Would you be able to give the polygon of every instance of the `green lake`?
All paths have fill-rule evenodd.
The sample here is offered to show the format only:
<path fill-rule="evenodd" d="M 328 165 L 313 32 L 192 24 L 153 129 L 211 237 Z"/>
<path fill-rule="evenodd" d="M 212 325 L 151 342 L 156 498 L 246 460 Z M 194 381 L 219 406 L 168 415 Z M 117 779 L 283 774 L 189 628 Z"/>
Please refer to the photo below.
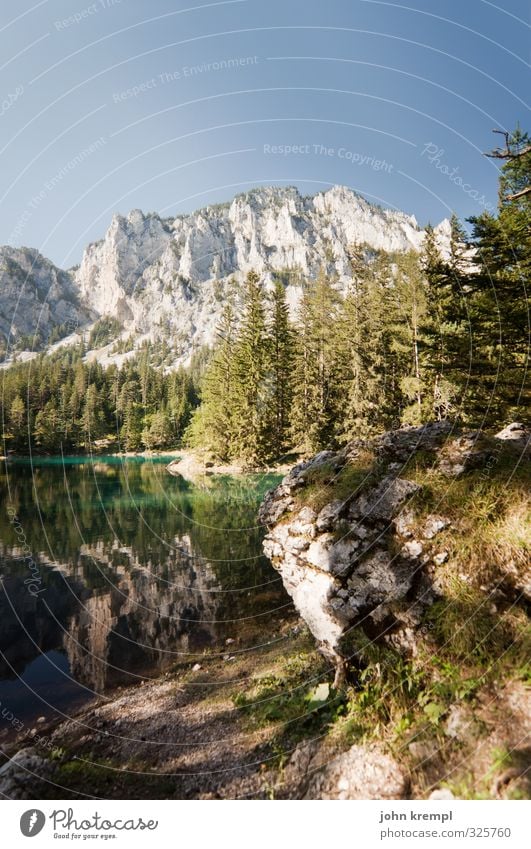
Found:
<path fill-rule="evenodd" d="M 135 683 L 146 677 L 155 677 L 171 665 L 197 663 L 204 653 L 237 653 L 239 644 L 267 639 L 269 614 L 290 605 L 279 577 L 261 553 L 262 530 L 256 523 L 256 511 L 265 491 L 278 482 L 278 476 L 212 477 L 203 489 L 165 471 L 170 458 L 98 457 L 10 459 L 0 472 L 0 739 L 12 733 L 14 719 L 28 727 L 39 717 L 67 716 L 69 711 L 110 688 Z"/>

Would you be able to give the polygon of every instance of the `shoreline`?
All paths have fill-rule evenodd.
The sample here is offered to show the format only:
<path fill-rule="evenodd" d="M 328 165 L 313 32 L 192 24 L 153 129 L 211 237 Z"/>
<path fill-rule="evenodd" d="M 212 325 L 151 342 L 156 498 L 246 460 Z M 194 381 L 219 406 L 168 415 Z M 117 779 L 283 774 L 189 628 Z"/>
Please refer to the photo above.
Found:
<path fill-rule="evenodd" d="M 287 474 L 296 462 L 296 457 L 281 463 L 269 465 L 262 468 L 253 470 L 245 469 L 239 463 L 218 463 L 201 456 L 201 452 L 186 449 L 177 452 L 178 458 L 171 461 L 166 467 L 166 471 L 175 476 L 180 476 L 192 483 L 205 478 L 219 475 L 240 476 L 252 474 Z"/>

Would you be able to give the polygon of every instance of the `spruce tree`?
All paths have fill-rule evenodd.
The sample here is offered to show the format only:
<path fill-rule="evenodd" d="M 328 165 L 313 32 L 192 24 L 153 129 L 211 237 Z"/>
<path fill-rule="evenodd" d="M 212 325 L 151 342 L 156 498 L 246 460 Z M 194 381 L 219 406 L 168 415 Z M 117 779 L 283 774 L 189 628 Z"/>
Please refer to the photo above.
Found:
<path fill-rule="evenodd" d="M 425 281 L 418 254 L 412 250 L 404 254 L 397 254 L 395 258 L 396 266 L 396 274 L 391 291 L 392 292 L 390 318 L 393 338 L 392 349 L 396 353 L 400 377 L 400 386 L 405 403 L 402 413 L 402 422 L 408 424 L 419 424 L 431 416 L 431 396 L 428 375 L 421 362 L 421 330 L 427 311 L 427 301 Z"/>
<path fill-rule="evenodd" d="M 265 299 L 258 275 L 252 270 L 247 276 L 242 299 L 242 318 L 234 350 L 233 366 L 234 372 L 234 389 L 233 393 L 234 415 L 234 429 L 233 452 L 249 468 L 260 467 L 272 453 L 271 430 L 272 419 L 270 370 L 271 356 L 270 340 L 266 322 Z"/>
<path fill-rule="evenodd" d="M 308 453 L 334 444 L 339 410 L 341 405 L 341 392 L 338 380 L 339 365 L 336 341 L 336 326 L 340 301 L 340 297 L 328 276 L 322 271 L 317 279 L 307 282 L 304 288 L 297 321 L 297 341 L 292 414 L 292 435 L 295 446 Z"/>
<path fill-rule="evenodd" d="M 272 418 L 271 427 L 271 447 L 273 455 L 277 457 L 281 456 L 288 447 L 290 435 L 289 431 L 291 410 L 293 395 L 293 372 L 295 357 L 295 345 L 294 332 L 290 322 L 289 309 L 283 282 L 277 278 L 274 282 L 274 288 L 270 295 L 271 309 L 271 317 L 269 326 L 271 379 L 270 383 L 271 393 Z"/>
<path fill-rule="evenodd" d="M 464 230 L 453 213 L 450 223 L 450 243 L 449 258 L 445 261 L 440 253 L 431 224 L 426 227 L 424 243 L 420 256 L 420 264 L 425 279 L 426 309 L 420 323 L 419 350 L 421 364 L 426 376 L 426 382 L 431 398 L 431 416 L 427 405 L 429 417 L 440 420 L 448 417 L 454 410 L 459 391 L 452 374 L 452 363 L 456 342 L 461 337 L 462 313 L 461 307 L 462 295 L 462 281 L 466 247 Z"/>
<path fill-rule="evenodd" d="M 351 247 L 352 279 L 343 302 L 340 306 L 336 335 L 336 342 L 338 353 L 338 387 L 340 391 L 340 413 L 337 423 L 337 433 L 341 442 L 367 437 L 381 429 L 388 421 L 391 404 L 387 371 L 389 356 L 386 334 L 386 305 L 385 294 L 389 281 L 390 271 L 382 252 L 374 253 L 365 245 Z"/>
<path fill-rule="evenodd" d="M 216 333 L 217 343 L 210 364 L 207 368 L 201 386 L 201 405 L 194 412 L 185 434 L 185 443 L 196 448 L 207 448 L 220 460 L 225 461 L 231 459 L 234 451 L 235 423 L 234 393 L 235 381 L 234 349 L 236 341 L 235 315 L 233 306 L 230 301 L 224 307 Z"/>
<path fill-rule="evenodd" d="M 528 365 L 530 332 L 529 289 L 531 278 L 531 229 L 529 225 L 531 209 L 531 148 L 528 135 L 518 129 L 512 134 L 507 134 L 507 151 L 502 151 L 499 158 L 508 160 L 501 167 L 498 216 L 486 212 L 468 219 L 473 226 L 472 243 L 476 250 L 474 273 L 466 274 L 463 285 L 466 313 L 461 323 L 461 332 L 455 340 L 460 343 L 461 367 L 455 362 L 455 372 L 459 379 L 464 399 L 462 408 L 466 419 L 478 425 L 507 421 L 521 416 L 521 409 L 529 406 Z"/>

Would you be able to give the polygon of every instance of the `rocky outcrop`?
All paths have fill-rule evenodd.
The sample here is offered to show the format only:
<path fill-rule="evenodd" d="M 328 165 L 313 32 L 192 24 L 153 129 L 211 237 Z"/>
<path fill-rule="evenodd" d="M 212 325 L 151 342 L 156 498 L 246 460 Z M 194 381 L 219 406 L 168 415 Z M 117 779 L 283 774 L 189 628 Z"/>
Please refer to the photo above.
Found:
<path fill-rule="evenodd" d="M 20 750 L 0 768 L 0 799 L 38 799 L 42 797 L 48 782 L 52 780 L 54 769 L 50 761 L 40 756 L 32 746 Z"/>
<path fill-rule="evenodd" d="M 374 799 L 398 799 L 407 798 L 409 783 L 407 773 L 390 755 L 377 745 L 354 745 L 347 751 L 334 757 L 328 754 L 326 746 L 317 741 L 310 741 L 298 745 L 285 768 L 283 776 L 285 793 L 288 797 L 309 800 L 351 800 Z"/>
<path fill-rule="evenodd" d="M 435 550 L 432 541 L 451 524 L 449 518 L 437 513 L 425 515 L 420 525 L 410 504 L 421 495 L 421 486 L 412 479 L 405 466 L 420 452 L 432 457 L 433 467 L 449 478 L 454 478 L 483 463 L 487 469 L 491 458 L 496 456 L 497 440 L 478 432 L 453 432 L 449 422 L 440 422 L 420 427 L 410 427 L 387 433 L 369 443 L 355 443 L 338 452 L 323 451 L 313 458 L 296 466 L 277 487 L 266 495 L 259 512 L 260 521 L 269 528 L 264 541 L 264 551 L 281 575 L 285 587 L 324 653 L 336 666 L 336 686 L 342 683 L 346 670 L 346 660 L 342 647 L 345 636 L 356 626 L 362 626 L 371 638 L 381 637 L 395 647 L 415 653 L 415 630 L 422 621 L 425 608 L 435 600 L 439 592 L 434 572 L 449 556 L 445 550 Z M 367 470 L 360 470 L 360 457 L 371 451 Z M 351 474 L 354 467 L 358 468 L 357 476 Z"/>

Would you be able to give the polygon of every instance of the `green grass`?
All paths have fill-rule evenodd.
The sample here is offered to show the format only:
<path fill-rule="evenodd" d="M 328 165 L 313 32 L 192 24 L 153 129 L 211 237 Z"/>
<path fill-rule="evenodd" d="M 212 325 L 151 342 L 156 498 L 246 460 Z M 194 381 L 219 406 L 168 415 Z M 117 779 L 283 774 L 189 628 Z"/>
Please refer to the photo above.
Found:
<path fill-rule="evenodd" d="M 240 709 L 252 728 L 276 726 L 277 746 L 288 738 L 291 744 L 314 734 L 324 733 L 335 720 L 343 708 L 344 694 L 334 691 L 328 681 L 331 676 L 324 660 L 313 651 L 297 653 L 279 660 L 271 672 L 254 678 L 246 689 L 233 694 L 233 703 Z"/>
<path fill-rule="evenodd" d="M 374 456 L 369 452 L 365 452 L 357 461 L 349 461 L 339 470 L 335 469 L 332 463 L 326 462 L 313 469 L 308 469 L 303 475 L 306 485 L 297 492 L 296 499 L 297 507 L 308 506 L 318 512 L 332 500 L 339 500 L 345 502 L 359 494 L 376 480 L 376 472 L 373 464 Z"/>

